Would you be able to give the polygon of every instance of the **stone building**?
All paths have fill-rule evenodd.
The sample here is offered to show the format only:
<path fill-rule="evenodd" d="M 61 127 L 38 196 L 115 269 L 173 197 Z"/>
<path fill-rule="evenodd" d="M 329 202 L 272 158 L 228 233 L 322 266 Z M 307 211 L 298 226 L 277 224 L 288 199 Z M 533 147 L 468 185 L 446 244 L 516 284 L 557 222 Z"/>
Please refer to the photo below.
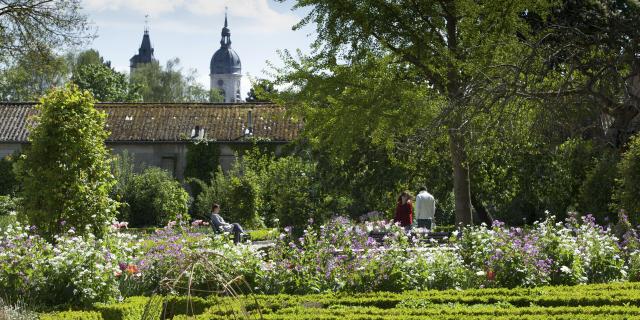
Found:
<path fill-rule="evenodd" d="M 228 27 L 227 18 L 225 13 L 225 19 L 224 26 L 221 33 L 222 38 L 220 42 L 221 47 L 213 54 L 210 64 L 210 90 L 219 90 L 224 97 L 224 102 L 233 103 L 241 101 L 241 62 L 237 53 L 231 48 L 230 31 Z"/>
<path fill-rule="evenodd" d="M 256 140 L 269 145 L 277 152 L 287 143 L 295 139 L 302 127 L 302 122 L 286 115 L 283 108 L 266 103 L 218 104 L 199 103 L 97 103 L 96 108 L 107 113 L 106 128 L 110 134 L 105 144 L 115 153 L 122 153 L 125 149 L 132 156 L 137 168 L 152 166 L 164 168 L 180 180 L 184 178 L 189 144 L 203 140 L 216 144 L 219 157 L 211 160 L 221 165 L 224 170 L 228 170 L 235 159 L 235 151 L 242 147 L 250 146 Z M 36 112 L 34 103 L 0 103 L 0 158 L 21 150 L 28 142 L 28 126 L 33 124 L 32 117 Z"/>

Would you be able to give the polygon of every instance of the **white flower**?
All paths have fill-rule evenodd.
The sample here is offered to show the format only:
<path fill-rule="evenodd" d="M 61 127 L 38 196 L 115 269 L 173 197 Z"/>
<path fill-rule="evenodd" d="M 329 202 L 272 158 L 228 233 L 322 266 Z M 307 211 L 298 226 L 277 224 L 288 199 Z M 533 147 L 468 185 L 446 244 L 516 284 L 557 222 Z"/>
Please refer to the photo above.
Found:
<path fill-rule="evenodd" d="M 572 272 L 570 268 L 566 266 L 563 265 L 560 269 L 560 271 L 564 273 L 569 274 Z"/>
<path fill-rule="evenodd" d="M 476 272 L 476 275 L 479 276 L 485 276 L 486 274 L 487 273 L 483 271 L 480 271 Z"/>

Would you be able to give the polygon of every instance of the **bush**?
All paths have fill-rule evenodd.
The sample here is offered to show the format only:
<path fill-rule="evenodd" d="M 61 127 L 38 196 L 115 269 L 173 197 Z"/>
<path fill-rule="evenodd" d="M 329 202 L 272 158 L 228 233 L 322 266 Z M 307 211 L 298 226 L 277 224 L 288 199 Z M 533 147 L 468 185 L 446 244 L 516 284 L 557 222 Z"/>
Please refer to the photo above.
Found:
<path fill-rule="evenodd" d="M 19 200 L 16 198 L 10 196 L 6 196 L 0 195 L 0 216 L 3 216 L 8 215 L 11 213 L 15 213 L 18 208 Z"/>
<path fill-rule="evenodd" d="M 17 165 L 19 179 L 22 184 L 23 209 L 21 212 L 30 225 L 35 225 L 38 231 L 50 240 L 62 230 L 61 222 L 65 221 L 66 227 L 73 226 L 80 234 L 90 232 L 101 237 L 115 215 L 116 203 L 107 196 L 115 181 L 109 169 L 109 153 L 104 142 L 109 134 L 104 130 L 106 114 L 94 108 L 95 101 L 88 91 L 81 92 L 74 84 L 61 89 L 54 89 L 42 98 L 36 108 L 40 114 L 36 120 L 37 125 L 30 130 L 29 139 L 31 144 Z"/>
<path fill-rule="evenodd" d="M 129 216 L 119 218 L 122 220 L 128 220 L 131 227 L 142 227 L 166 225 L 170 221 L 174 221 L 181 217 L 188 220 L 188 210 L 189 196 L 180 183 L 171 177 L 168 172 L 156 167 L 151 167 L 146 169 L 140 174 L 134 175 L 126 189 L 127 190 L 124 200 L 129 206 Z"/>
<path fill-rule="evenodd" d="M 597 219 L 599 223 L 615 222 L 615 215 L 611 214 L 610 206 L 612 202 L 612 199 L 617 173 L 616 167 L 620 158 L 611 151 L 604 151 L 603 154 L 588 171 L 584 181 L 580 189 L 579 198 L 579 203 L 578 208 L 581 212 L 593 214 Z"/>
<path fill-rule="evenodd" d="M 636 134 L 631 140 L 628 149 L 625 153 L 618 167 L 619 175 L 617 182 L 615 194 L 615 198 L 618 208 L 626 210 L 634 224 L 640 223 L 640 134 Z"/>

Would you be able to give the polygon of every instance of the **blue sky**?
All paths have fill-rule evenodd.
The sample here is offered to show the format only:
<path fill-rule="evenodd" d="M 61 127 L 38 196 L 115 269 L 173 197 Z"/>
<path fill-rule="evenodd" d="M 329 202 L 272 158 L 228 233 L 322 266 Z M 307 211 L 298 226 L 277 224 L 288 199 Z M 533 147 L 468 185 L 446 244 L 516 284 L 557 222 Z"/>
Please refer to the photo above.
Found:
<path fill-rule="evenodd" d="M 209 88 L 209 65 L 212 54 L 220 47 L 220 33 L 223 26 L 225 7 L 228 7 L 229 27 L 231 31 L 232 48 L 239 54 L 242 64 L 243 81 L 241 90 L 244 98 L 250 87 L 249 77 L 266 77 L 263 72 L 267 67 L 266 60 L 271 61 L 277 65 L 281 64 L 276 51 L 283 49 L 309 51 L 309 46 L 314 37 L 312 28 L 307 27 L 302 30 L 292 31 L 292 26 L 304 16 L 304 11 L 291 11 L 292 2 L 280 3 L 270 0 L 83 0 L 83 9 L 96 29 L 97 38 L 86 47 L 97 49 L 118 71 L 129 72 L 129 59 L 136 54 L 141 42 L 145 23 L 145 15 L 149 14 L 150 37 L 155 50 L 155 57 L 164 65 L 166 61 L 175 57 L 179 58 L 181 67 L 186 71 L 193 68 L 197 70 L 199 82 Z"/>

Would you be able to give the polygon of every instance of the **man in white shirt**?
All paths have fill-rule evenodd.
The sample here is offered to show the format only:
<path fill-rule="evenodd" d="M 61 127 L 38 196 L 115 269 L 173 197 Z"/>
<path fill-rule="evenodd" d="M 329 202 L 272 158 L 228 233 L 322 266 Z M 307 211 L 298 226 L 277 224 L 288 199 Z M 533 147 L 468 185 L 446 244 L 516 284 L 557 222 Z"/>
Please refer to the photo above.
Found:
<path fill-rule="evenodd" d="M 415 220 L 419 228 L 420 227 L 426 226 L 431 229 L 435 228 L 435 200 L 433 196 L 429 193 L 427 191 L 426 187 L 421 187 L 415 201 Z M 431 224 L 429 227 L 428 219 L 430 219 Z"/>

